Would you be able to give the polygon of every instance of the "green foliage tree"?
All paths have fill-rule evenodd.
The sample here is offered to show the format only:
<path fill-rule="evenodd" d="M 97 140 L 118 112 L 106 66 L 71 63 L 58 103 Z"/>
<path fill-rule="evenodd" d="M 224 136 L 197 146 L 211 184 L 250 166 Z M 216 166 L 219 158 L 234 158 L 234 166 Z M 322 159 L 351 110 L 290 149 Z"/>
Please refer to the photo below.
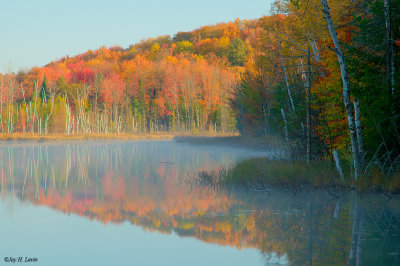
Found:
<path fill-rule="evenodd" d="M 229 62 L 233 65 L 236 66 L 243 66 L 246 60 L 247 56 L 247 51 L 246 46 L 243 40 L 239 38 L 235 38 L 231 43 L 229 46 L 228 57 Z"/>
<path fill-rule="evenodd" d="M 374 15 L 372 17 L 369 13 L 353 17 L 353 23 L 356 29 L 358 29 L 354 35 L 352 42 L 346 45 L 348 57 L 350 78 L 353 82 L 352 86 L 354 95 L 359 99 L 362 113 L 367 154 L 367 159 L 371 159 L 374 156 L 384 156 L 389 152 L 391 155 L 392 159 L 400 155 L 400 141 L 392 136 L 398 136 L 399 120 L 398 118 L 400 114 L 399 105 L 399 88 L 400 90 L 398 75 L 394 77 L 396 78 L 393 93 L 387 77 L 387 58 L 385 42 L 386 38 L 385 17 L 384 6 L 383 1 L 366 1 L 369 12 Z M 398 29 L 400 26 L 400 15 L 392 11 L 392 29 Z M 399 62 L 400 56 L 400 50 L 395 44 L 393 47 L 395 65 Z M 399 31 L 393 30 L 393 40 L 400 37 Z M 392 0 L 392 6 L 400 6 L 400 0 Z M 384 149 L 378 149 L 383 146 L 388 147 Z M 399 69 L 397 64 L 394 69 Z"/>
<path fill-rule="evenodd" d="M 49 94 L 48 90 L 47 79 L 45 75 L 41 86 L 40 92 L 39 96 L 40 94 L 41 102 L 43 103 L 47 103 L 47 102 L 49 98 Z"/>
<path fill-rule="evenodd" d="M 270 98 L 271 96 L 267 89 L 264 87 L 261 77 L 246 73 L 237 89 L 232 105 L 233 109 L 237 111 L 236 115 L 237 121 L 237 126 L 242 135 L 262 135 L 270 130 L 270 125 L 268 125 L 267 117 L 269 113 Z"/>
<path fill-rule="evenodd" d="M 176 48 L 175 53 L 179 54 L 180 53 L 186 52 L 193 53 L 194 51 L 194 47 L 192 43 L 188 41 L 181 41 L 176 43 Z"/>

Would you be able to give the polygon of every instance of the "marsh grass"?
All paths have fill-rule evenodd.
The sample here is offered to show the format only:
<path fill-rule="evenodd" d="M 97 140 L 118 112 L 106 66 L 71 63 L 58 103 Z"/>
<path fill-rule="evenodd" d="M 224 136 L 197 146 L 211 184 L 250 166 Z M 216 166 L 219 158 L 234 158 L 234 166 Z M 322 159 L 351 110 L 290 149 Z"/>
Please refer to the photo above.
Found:
<path fill-rule="evenodd" d="M 194 134 L 186 132 L 168 132 L 131 134 L 127 133 L 114 134 L 112 133 L 105 134 L 99 133 L 73 134 L 48 134 L 26 133 L 17 132 L 13 133 L 0 133 L 0 141 L 34 140 L 40 141 L 53 140 L 86 140 L 117 139 L 123 140 L 136 139 L 172 139 L 183 140 L 185 139 L 196 142 L 205 141 L 222 140 L 226 139 L 237 138 L 237 134 L 233 133 L 208 132 L 200 134 Z"/>
<path fill-rule="evenodd" d="M 225 183 L 242 184 L 267 185 L 277 187 L 299 187 L 303 186 L 320 187 L 343 186 L 347 184 L 342 182 L 334 166 L 331 162 L 312 162 L 309 164 L 303 161 L 273 160 L 266 158 L 254 158 L 241 161 L 234 167 L 227 171 Z"/>
<path fill-rule="evenodd" d="M 389 178 L 383 176 L 378 169 L 371 169 L 367 174 L 363 176 L 356 182 L 352 181 L 350 169 L 344 172 L 343 180 L 339 175 L 333 162 L 329 161 L 316 161 L 308 164 L 304 161 L 274 160 L 266 158 L 251 158 L 239 162 L 230 169 L 219 169 L 208 172 L 204 171 L 199 173 L 196 177 L 196 183 L 201 186 L 207 186 L 220 189 L 232 186 L 244 186 L 250 188 L 263 188 L 267 187 L 276 188 L 285 188 L 297 190 L 303 188 L 323 189 L 335 187 L 345 189 L 356 189 L 363 192 L 380 191 L 392 193 L 400 193 L 400 173 Z"/>
<path fill-rule="evenodd" d="M 400 194 L 400 171 L 398 170 L 392 175 L 388 176 L 384 174 L 382 170 L 378 168 L 373 168 L 368 170 L 366 174 L 356 182 L 356 186 L 357 190 L 365 192 L 374 191 L 379 191 L 391 193 L 396 194 Z"/>
<path fill-rule="evenodd" d="M 5 134 L 0 134 L 0 140 L 5 141 L 31 140 L 38 141 L 46 141 L 69 140 L 106 140 L 118 139 L 122 140 L 137 139 L 172 139 L 176 136 L 169 134 L 99 134 L 95 133 L 83 134 L 75 134 L 71 135 L 63 134 L 42 134 L 20 133 L 15 133 L 7 134 L 3 133 Z"/>

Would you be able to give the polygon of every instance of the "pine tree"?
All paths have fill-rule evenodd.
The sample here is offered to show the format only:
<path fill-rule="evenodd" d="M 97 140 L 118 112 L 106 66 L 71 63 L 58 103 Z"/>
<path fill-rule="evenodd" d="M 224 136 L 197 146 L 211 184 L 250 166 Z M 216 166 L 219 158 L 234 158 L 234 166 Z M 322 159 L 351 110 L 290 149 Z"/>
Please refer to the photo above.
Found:
<path fill-rule="evenodd" d="M 231 43 L 229 47 L 228 55 L 228 59 L 229 61 L 232 65 L 241 66 L 245 63 L 247 57 L 247 53 L 246 46 L 244 42 L 244 41 L 239 38 L 235 38 Z"/>
<path fill-rule="evenodd" d="M 41 86 L 40 95 L 39 93 L 42 103 L 47 103 L 47 101 L 49 97 L 48 87 L 47 84 L 47 80 L 46 75 L 43 80 L 43 82 Z"/>

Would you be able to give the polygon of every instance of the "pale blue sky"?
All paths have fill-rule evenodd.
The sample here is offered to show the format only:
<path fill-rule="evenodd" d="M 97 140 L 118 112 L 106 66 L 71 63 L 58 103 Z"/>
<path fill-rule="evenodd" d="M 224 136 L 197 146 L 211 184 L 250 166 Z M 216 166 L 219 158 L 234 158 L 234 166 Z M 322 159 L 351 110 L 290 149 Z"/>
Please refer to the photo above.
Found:
<path fill-rule="evenodd" d="M 257 18 L 267 14 L 270 10 L 273 0 L 203 0 L 199 1 L 181 0 L 143 0 L 139 1 L 131 0 L 67 0 L 63 1 L 49 0 L 0 0 L 0 23 L 1 27 L 0 36 L 0 72 L 17 71 L 22 68 L 27 69 L 35 65 L 41 66 L 67 55 L 73 56 L 91 49 L 96 49 L 103 45 L 110 46 L 119 45 L 124 48 L 145 38 L 168 34 L 172 36 L 179 31 L 188 31 L 206 25 L 231 21 L 237 18 L 244 19 Z"/>

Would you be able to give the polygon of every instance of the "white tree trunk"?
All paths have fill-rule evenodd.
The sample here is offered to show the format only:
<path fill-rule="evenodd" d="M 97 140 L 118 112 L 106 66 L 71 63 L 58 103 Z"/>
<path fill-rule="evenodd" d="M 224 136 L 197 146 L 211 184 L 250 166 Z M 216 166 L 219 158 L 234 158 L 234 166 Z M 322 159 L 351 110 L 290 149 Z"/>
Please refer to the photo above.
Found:
<path fill-rule="evenodd" d="M 355 180 L 357 180 L 361 172 L 361 168 L 360 159 L 356 129 L 352 106 L 350 99 L 350 85 L 346 63 L 344 54 L 341 47 L 335 28 L 334 28 L 328 5 L 326 0 L 321 0 L 326 21 L 335 47 L 335 51 L 340 65 L 341 74 L 343 86 L 343 99 L 347 115 L 349 127 L 352 150 L 353 155 L 354 167 Z"/>
<path fill-rule="evenodd" d="M 279 48 L 278 46 L 280 55 L 282 65 L 284 72 L 285 80 L 288 93 L 289 100 L 292 108 L 293 114 L 295 111 L 295 107 L 294 102 L 292 97 L 290 88 L 289 84 L 286 70 L 283 59 L 281 52 L 280 46 Z"/>
<path fill-rule="evenodd" d="M 309 163 L 311 160 L 311 119 L 310 108 L 311 88 L 311 75 L 310 54 L 310 50 L 308 47 L 307 54 L 307 63 L 306 84 L 306 129 L 307 149 L 306 147 L 307 155 L 307 162 Z"/>
<path fill-rule="evenodd" d="M 334 158 L 336 165 L 336 167 L 338 171 L 342 182 L 344 182 L 344 177 L 342 169 L 341 163 L 338 152 L 336 149 L 333 152 Z"/>
<path fill-rule="evenodd" d="M 308 39 L 313 50 L 314 56 L 314 57 L 317 62 L 320 61 L 320 57 L 317 44 L 314 38 L 312 38 L 308 37 Z"/>
<path fill-rule="evenodd" d="M 341 204 L 342 199 L 340 198 L 336 201 L 334 215 L 334 219 L 338 219 L 339 217 L 340 212 Z"/>
<path fill-rule="evenodd" d="M 51 96 L 51 110 L 49 115 L 47 117 L 46 115 L 45 128 L 45 134 L 48 134 L 48 129 L 49 119 L 51 118 L 53 111 L 55 98 L 54 100 L 54 96 L 55 97 L 53 93 Z"/>
<path fill-rule="evenodd" d="M 26 116 L 27 122 L 26 120 L 27 127 L 29 124 L 30 119 L 28 113 L 28 108 L 24 94 L 24 92 L 23 87 L 21 82 L 20 87 L 21 85 L 21 90 L 25 106 Z M 25 132 L 25 129 L 24 130 Z"/>
<path fill-rule="evenodd" d="M 286 143 L 290 142 L 289 141 L 288 136 L 288 131 L 287 122 L 284 110 L 285 109 L 281 108 L 282 117 L 284 122 L 284 132 Z"/>
<path fill-rule="evenodd" d="M 393 43 L 393 39 L 391 17 L 391 0 L 384 0 L 384 12 L 385 16 L 386 36 L 386 43 L 387 67 L 386 65 L 387 71 L 387 80 L 389 88 L 390 95 L 393 96 L 394 92 L 394 64 Z"/>
<path fill-rule="evenodd" d="M 36 109 L 37 97 L 37 93 L 38 81 L 35 81 L 34 84 L 35 94 L 34 109 L 33 116 L 32 131 L 31 129 L 32 133 L 34 133 L 34 124 L 36 113 Z"/>
<path fill-rule="evenodd" d="M 365 155 L 364 146 L 364 142 L 362 132 L 361 116 L 360 109 L 360 104 L 357 98 L 354 98 L 355 121 L 356 127 L 357 136 L 358 142 L 358 146 L 360 157 L 360 162 L 361 168 L 360 170 L 362 171 L 364 167 L 364 161 Z"/>

